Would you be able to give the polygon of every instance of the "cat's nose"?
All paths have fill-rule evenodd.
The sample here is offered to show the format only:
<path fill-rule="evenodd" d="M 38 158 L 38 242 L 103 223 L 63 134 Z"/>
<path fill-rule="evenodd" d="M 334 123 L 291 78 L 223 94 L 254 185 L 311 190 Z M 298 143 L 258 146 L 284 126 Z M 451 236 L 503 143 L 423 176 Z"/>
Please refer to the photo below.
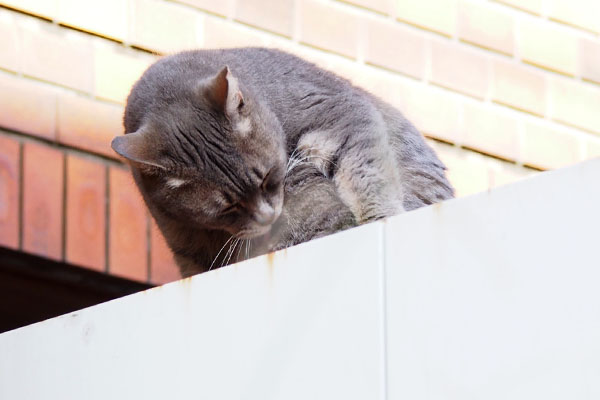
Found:
<path fill-rule="evenodd" d="M 254 216 L 254 218 L 259 225 L 266 226 L 271 225 L 277 219 L 279 215 L 279 211 L 277 210 L 265 201 L 261 201 L 258 206 Z"/>

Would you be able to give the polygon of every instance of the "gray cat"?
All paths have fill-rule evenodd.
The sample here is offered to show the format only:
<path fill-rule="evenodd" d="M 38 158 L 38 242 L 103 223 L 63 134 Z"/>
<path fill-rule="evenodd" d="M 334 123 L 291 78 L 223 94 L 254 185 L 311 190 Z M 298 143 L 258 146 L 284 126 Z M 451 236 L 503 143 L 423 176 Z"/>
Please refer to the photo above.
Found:
<path fill-rule="evenodd" d="M 133 87 L 128 99 L 124 119 L 126 134 L 113 139 L 112 148 L 131 163 L 134 178 L 151 212 L 174 254 L 184 277 L 239 260 L 302 242 L 353 226 L 451 198 L 453 191 L 445 176 L 445 168 L 414 127 L 393 107 L 344 79 L 289 54 L 277 50 L 258 48 L 241 48 L 228 50 L 202 50 L 186 52 L 163 58 L 150 67 Z"/>

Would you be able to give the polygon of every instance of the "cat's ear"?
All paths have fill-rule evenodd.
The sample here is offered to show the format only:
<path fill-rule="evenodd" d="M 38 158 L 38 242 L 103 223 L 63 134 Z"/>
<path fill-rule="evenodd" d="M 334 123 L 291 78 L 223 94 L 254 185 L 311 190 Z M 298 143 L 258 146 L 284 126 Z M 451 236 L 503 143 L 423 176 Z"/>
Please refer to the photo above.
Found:
<path fill-rule="evenodd" d="M 125 158 L 138 166 L 147 166 L 156 167 L 162 169 L 166 168 L 159 163 L 155 148 L 149 141 L 147 135 L 141 130 L 116 137 L 112 140 L 111 145 L 112 149 L 121 156 Z"/>
<path fill-rule="evenodd" d="M 203 89 L 210 100 L 217 109 L 230 115 L 236 112 L 244 103 L 243 95 L 239 87 L 238 80 L 231 72 L 228 66 L 224 66 L 214 77 L 210 78 L 208 82 L 203 85 Z"/>

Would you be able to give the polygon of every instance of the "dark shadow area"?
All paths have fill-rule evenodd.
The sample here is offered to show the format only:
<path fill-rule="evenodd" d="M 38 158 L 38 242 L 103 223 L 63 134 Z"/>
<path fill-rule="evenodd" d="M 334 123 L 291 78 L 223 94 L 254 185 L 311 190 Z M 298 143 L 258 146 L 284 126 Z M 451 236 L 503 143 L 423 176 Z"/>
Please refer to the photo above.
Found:
<path fill-rule="evenodd" d="M 0 333 L 107 301 L 150 288 L 152 285 L 127 280 L 61 262 L 54 261 L 24 253 L 0 247 Z"/>

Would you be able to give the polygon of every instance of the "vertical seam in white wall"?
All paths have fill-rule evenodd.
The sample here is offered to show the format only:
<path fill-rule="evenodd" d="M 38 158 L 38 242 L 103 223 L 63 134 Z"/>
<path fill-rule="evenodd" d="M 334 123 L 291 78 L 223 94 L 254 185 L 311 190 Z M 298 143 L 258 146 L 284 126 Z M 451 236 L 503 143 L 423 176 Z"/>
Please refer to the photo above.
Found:
<path fill-rule="evenodd" d="M 379 248 L 379 253 L 380 257 L 379 262 L 379 270 L 380 284 L 379 291 L 380 299 L 379 297 L 381 315 L 380 322 L 381 368 L 381 400 L 387 400 L 387 380 L 388 367 L 387 362 L 387 309 L 386 304 L 387 300 L 386 285 L 386 250 L 385 243 L 386 221 L 380 223 Z"/>

